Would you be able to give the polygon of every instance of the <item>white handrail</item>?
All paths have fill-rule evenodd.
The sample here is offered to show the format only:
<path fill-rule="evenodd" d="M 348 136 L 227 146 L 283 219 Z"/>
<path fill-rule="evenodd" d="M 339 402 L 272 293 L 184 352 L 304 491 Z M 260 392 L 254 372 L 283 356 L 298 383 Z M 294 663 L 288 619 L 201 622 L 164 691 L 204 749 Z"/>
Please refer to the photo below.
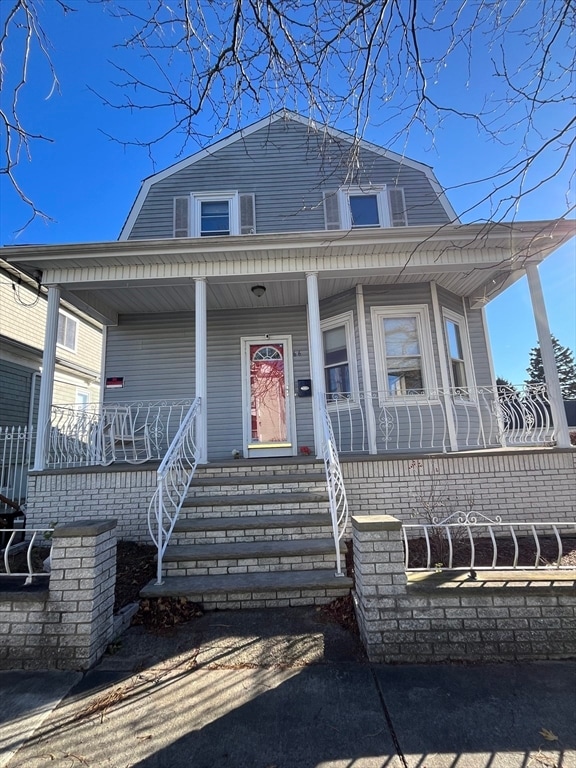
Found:
<path fill-rule="evenodd" d="M 200 454 L 200 449 L 195 440 L 196 421 L 201 407 L 200 398 L 196 398 L 184 418 L 157 471 L 157 488 L 151 500 L 148 511 L 148 526 L 151 537 L 157 548 L 157 583 L 162 584 L 162 568 L 163 556 L 194 475 Z"/>
<path fill-rule="evenodd" d="M 336 576 L 343 576 L 340 547 L 340 543 L 347 526 L 349 515 L 347 498 L 331 421 L 326 406 L 324 397 L 317 397 L 317 403 L 321 419 L 323 439 L 322 452 L 325 468 L 333 533 L 336 555 Z"/>

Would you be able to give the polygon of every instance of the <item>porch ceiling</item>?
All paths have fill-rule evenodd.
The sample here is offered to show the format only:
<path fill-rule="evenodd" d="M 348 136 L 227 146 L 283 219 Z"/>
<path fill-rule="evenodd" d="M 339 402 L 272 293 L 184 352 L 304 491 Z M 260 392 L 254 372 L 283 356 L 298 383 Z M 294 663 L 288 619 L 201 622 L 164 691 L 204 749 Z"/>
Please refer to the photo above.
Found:
<path fill-rule="evenodd" d="M 320 297 L 327 298 L 362 285 L 387 285 L 435 281 L 439 285 L 459 295 L 469 297 L 475 305 L 485 304 L 523 274 L 525 262 L 538 263 L 576 233 L 576 223 L 562 220 L 553 222 L 526 222 L 515 224 L 459 225 L 395 228 L 387 230 L 353 230 L 349 232 L 316 232 L 219 238 L 116 242 L 57 246 L 29 246 L 3 249 L 3 258 L 28 272 L 42 271 L 44 284 L 61 284 L 64 298 L 102 321 L 113 322 L 118 314 L 153 313 L 194 310 L 194 277 L 207 278 L 208 310 L 304 305 L 307 301 L 305 276 L 308 271 L 318 272 Z M 267 287 L 264 297 L 256 298 L 249 289 L 259 282 Z"/>

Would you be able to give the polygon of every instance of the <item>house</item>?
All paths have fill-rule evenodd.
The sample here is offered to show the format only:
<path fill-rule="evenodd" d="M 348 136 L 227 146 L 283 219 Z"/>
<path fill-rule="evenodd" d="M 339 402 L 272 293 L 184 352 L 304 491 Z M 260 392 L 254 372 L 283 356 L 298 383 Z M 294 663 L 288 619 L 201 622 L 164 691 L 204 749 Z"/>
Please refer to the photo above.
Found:
<path fill-rule="evenodd" d="M 37 422 L 47 310 L 47 289 L 31 276 L 0 259 L 0 493 L 12 499 L 22 500 L 25 495 L 25 473 L 21 472 L 28 462 L 31 437 L 36 427 Z M 70 404 L 83 407 L 99 402 L 102 337 L 102 326 L 63 299 L 58 307 L 57 332 L 53 377 L 53 403 Z"/>
<path fill-rule="evenodd" d="M 216 594 L 219 605 L 230 592 L 222 583 L 200 587 L 200 578 L 246 577 L 235 593 L 257 592 L 249 578 L 252 567 L 284 571 L 333 569 L 334 547 L 341 549 L 349 511 L 410 510 L 409 489 L 417 457 L 428 474 L 438 473 L 455 488 L 477 488 L 476 508 L 520 514 L 519 496 L 556 504 L 558 515 L 570 514 L 574 466 L 554 363 L 545 351 L 546 388 L 514 395 L 511 403 L 496 388 L 484 313 L 485 304 L 524 274 L 528 274 L 541 346 L 547 351 L 550 339 L 537 265 L 576 233 L 568 221 L 461 224 L 430 167 L 284 111 L 263 120 L 144 180 L 117 242 L 7 249 L 6 259 L 28 273 L 39 272 L 48 291 L 48 314 L 54 324 L 62 290 L 71 304 L 105 326 L 102 407 L 66 425 L 50 412 L 47 393 L 42 401 L 31 511 L 39 522 L 47 519 L 44 509 L 59 497 L 59 513 L 65 520 L 81 512 L 118 517 L 121 536 L 144 539 L 151 534 L 160 552 L 158 582 L 164 581 L 163 563 L 175 575 L 197 578 L 194 594 Z M 51 370 L 56 327 L 47 338 L 44 369 Z M 552 468 L 558 480 L 553 494 L 538 479 Z M 178 543 L 187 548 L 188 560 L 170 553 Z M 231 541 L 244 547 L 234 558 L 225 546 Z M 319 517 L 330 509 L 332 517 L 326 528 Z M 495 490 L 485 490 L 488 475 Z"/>
<path fill-rule="evenodd" d="M 36 426 L 47 310 L 47 290 L 30 277 L 0 258 L 0 374 L 2 385 L 0 391 L 0 427 Z M 63 300 L 58 312 L 57 344 L 54 381 L 54 402 L 84 405 L 99 401 L 102 326 Z"/>

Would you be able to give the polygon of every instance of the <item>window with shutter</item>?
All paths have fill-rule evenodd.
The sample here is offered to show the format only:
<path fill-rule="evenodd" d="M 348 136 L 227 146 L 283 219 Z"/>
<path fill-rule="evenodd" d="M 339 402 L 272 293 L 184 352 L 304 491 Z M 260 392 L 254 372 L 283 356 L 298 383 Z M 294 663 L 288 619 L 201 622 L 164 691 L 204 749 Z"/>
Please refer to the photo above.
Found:
<path fill-rule="evenodd" d="M 189 237 L 189 196 L 174 197 L 173 222 L 173 229 L 175 238 Z"/>
<path fill-rule="evenodd" d="M 406 207 L 404 193 L 404 189 L 395 187 L 388 190 L 389 207 L 391 224 L 393 227 L 400 226 L 408 226 Z"/>
<path fill-rule="evenodd" d="M 203 192 L 192 194 L 191 199 L 192 203 L 190 221 L 190 229 L 192 237 L 210 237 L 240 234 L 240 209 L 239 196 L 237 192 Z"/>

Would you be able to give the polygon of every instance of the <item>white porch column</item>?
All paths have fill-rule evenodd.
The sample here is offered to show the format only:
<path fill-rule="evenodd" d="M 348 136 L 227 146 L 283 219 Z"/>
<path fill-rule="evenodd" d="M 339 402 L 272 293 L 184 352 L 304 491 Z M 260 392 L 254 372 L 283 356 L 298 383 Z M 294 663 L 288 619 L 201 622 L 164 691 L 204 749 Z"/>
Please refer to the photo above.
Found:
<path fill-rule="evenodd" d="M 317 458 L 322 458 L 323 428 L 317 404 L 320 399 L 325 397 L 325 388 L 322 335 L 320 323 L 320 317 L 317 273 L 306 273 L 307 289 L 308 334 L 309 338 L 310 368 L 313 397 L 313 413 L 315 449 Z"/>
<path fill-rule="evenodd" d="M 200 449 L 199 464 L 207 464 L 207 439 L 208 435 L 207 424 L 207 317 L 206 278 L 195 278 L 195 397 L 200 398 L 201 406 L 196 425 L 196 441 Z"/>
<path fill-rule="evenodd" d="M 53 395 L 56 355 L 60 299 L 60 286 L 48 286 L 47 313 L 44 342 L 42 369 L 39 399 L 37 433 L 36 437 L 34 470 L 40 471 L 45 468 L 46 453 Z"/>
<path fill-rule="evenodd" d="M 442 386 L 443 392 L 442 399 L 444 403 L 445 416 L 450 444 L 450 449 L 453 453 L 458 451 L 457 432 L 450 391 L 451 387 L 451 382 L 449 374 L 447 358 L 447 350 L 444 341 L 444 332 L 442 319 L 438 297 L 437 286 L 435 282 L 430 283 L 433 312 L 435 330 L 437 341 Z"/>
<path fill-rule="evenodd" d="M 570 447 L 570 441 L 567 421 L 556 364 L 540 278 L 537 265 L 526 266 L 526 271 L 539 343 L 540 347 L 544 372 L 555 430 L 558 447 L 565 448 Z"/>
<path fill-rule="evenodd" d="M 365 313 L 365 307 L 363 290 L 363 286 L 360 284 L 356 286 L 356 304 L 360 353 L 361 365 L 363 381 L 364 397 L 364 405 L 366 417 L 368 441 L 370 454 L 377 454 L 377 443 L 376 422 L 371 381 Z M 362 407 L 361 393 L 359 393 L 360 401 L 360 407 Z M 357 363 L 354 361 L 350 361 L 350 365 Z"/>

